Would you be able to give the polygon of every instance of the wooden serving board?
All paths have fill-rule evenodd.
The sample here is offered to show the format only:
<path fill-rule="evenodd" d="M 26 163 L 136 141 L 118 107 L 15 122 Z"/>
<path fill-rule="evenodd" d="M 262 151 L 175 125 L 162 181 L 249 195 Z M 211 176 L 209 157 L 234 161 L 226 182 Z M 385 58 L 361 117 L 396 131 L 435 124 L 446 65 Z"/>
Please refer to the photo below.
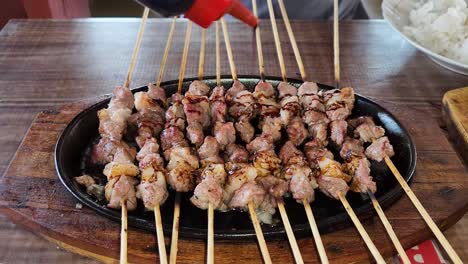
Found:
<path fill-rule="evenodd" d="M 449 134 L 455 146 L 460 154 L 468 165 L 468 87 L 463 88 L 457 89 L 446 92 L 443 98 L 443 111 L 444 121 L 446 122 Z"/>
<path fill-rule="evenodd" d="M 81 207 L 61 183 L 57 177 L 54 165 L 54 147 L 57 139 L 61 132 L 76 114 L 88 106 L 93 102 L 82 102 L 63 106 L 58 110 L 42 112 L 36 117 L 2 179 L 0 186 L 0 212 L 6 214 L 16 223 L 28 229 L 68 250 L 106 262 L 116 262 L 119 256 L 119 224 L 103 217 L 86 207 Z M 422 111 L 406 108 L 402 109 L 387 102 L 378 102 L 400 117 L 412 135 L 418 149 L 417 173 L 412 188 L 440 227 L 445 229 L 457 222 L 468 209 L 468 179 L 466 170 L 433 118 Z M 404 196 L 385 211 L 404 247 L 408 248 L 430 237 L 430 232 L 408 199 Z M 370 262 L 371 256 L 354 227 L 323 235 L 323 241 L 328 255 L 333 263 Z M 261 256 L 255 240 L 241 242 L 215 241 L 215 261 L 219 263 L 261 263 Z M 158 260 L 155 234 L 130 228 L 128 240 L 129 261 L 136 263 L 154 263 Z M 206 241 L 180 239 L 179 244 L 178 263 L 204 263 L 206 253 Z M 394 255 L 395 251 L 378 218 L 374 217 L 364 222 L 364 226 L 383 255 L 389 257 Z M 293 263 L 293 258 L 286 238 L 281 241 L 267 241 L 271 256 L 275 263 Z M 319 259 L 312 238 L 297 241 L 306 263 L 318 263 Z M 167 237 L 166 246 L 169 253 L 169 241 Z M 424 132 L 431 130 L 430 134 Z"/>

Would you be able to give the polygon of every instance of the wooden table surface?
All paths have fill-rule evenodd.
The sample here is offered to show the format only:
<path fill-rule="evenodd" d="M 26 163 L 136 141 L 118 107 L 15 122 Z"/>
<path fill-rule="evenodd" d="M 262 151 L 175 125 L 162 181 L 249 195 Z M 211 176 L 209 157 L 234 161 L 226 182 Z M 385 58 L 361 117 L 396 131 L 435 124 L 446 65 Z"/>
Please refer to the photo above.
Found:
<path fill-rule="evenodd" d="M 0 175 L 4 172 L 31 122 L 38 111 L 54 108 L 66 103 L 94 97 L 111 92 L 113 87 L 123 83 L 138 28 L 138 19 L 80 19 L 76 20 L 11 20 L 0 33 Z M 374 99 L 386 107 L 399 118 L 410 132 L 417 147 L 420 159 L 429 159 L 435 154 L 459 160 L 447 138 L 441 115 L 441 100 L 444 93 L 453 88 L 468 86 L 468 77 L 450 72 L 436 65 L 422 54 L 418 52 L 381 21 L 354 21 L 341 23 L 341 46 L 342 84 L 353 86 L 361 94 Z M 92 261 L 58 249 L 52 244 L 18 228 L 3 216 L 0 219 L 0 236 L 7 239 L 0 240 L 0 263 L 38 262 L 88 262 Z M 315 81 L 331 85 L 333 78 L 332 24 L 325 22 L 313 22 L 294 21 L 293 27 L 308 75 Z M 149 20 L 135 71 L 132 87 L 142 86 L 155 79 L 170 24 L 170 20 Z M 244 25 L 230 22 L 229 27 L 238 74 L 254 74 L 258 73 L 254 35 Z M 267 75 L 281 76 L 269 21 L 262 21 L 263 48 Z M 164 79 L 169 80 L 177 78 L 182 49 L 185 21 L 178 21 L 172 48 Z M 466 215 L 459 223 L 447 231 L 448 237 L 463 259 L 468 260 L 468 253 L 465 245 L 468 239 L 468 220 Z M 283 23 L 278 23 L 289 78 L 298 76 L 298 71 Z M 191 44 L 186 74 L 187 78 L 196 76 L 197 72 L 200 29 L 196 28 L 192 32 Z M 208 33 L 205 75 L 215 75 L 214 34 L 211 29 Z M 230 70 L 222 47 L 223 64 L 221 73 L 228 74 Z M 445 174 L 445 167 L 429 169 Z M 431 203 L 422 199 L 427 207 Z M 399 216 L 391 216 L 396 222 Z M 414 221 L 422 221 L 416 217 Z"/>

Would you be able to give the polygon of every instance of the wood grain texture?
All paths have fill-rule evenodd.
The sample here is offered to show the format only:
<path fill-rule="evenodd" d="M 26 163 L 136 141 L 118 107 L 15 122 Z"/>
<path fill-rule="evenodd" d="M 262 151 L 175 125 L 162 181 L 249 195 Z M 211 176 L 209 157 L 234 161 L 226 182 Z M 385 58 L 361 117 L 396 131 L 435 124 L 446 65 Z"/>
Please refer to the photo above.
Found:
<path fill-rule="evenodd" d="M 44 109 L 53 109 L 64 103 L 74 102 L 112 92 L 113 86 L 121 84 L 124 79 L 134 42 L 139 19 L 80 19 L 76 20 L 11 20 L 0 33 L 0 145 L 0 172 L 4 171 L 27 128 L 37 112 Z M 449 89 L 466 85 L 468 78 L 442 69 L 409 45 L 382 22 L 356 21 L 341 23 L 341 44 L 342 84 L 354 86 L 358 92 L 377 101 L 395 115 L 409 131 L 417 147 L 418 153 L 417 174 L 412 187 L 438 225 L 445 229 L 454 224 L 467 211 L 468 191 L 467 172 L 447 138 L 444 124 L 441 120 L 442 96 Z M 97 215 L 88 208 L 75 208 L 76 202 L 57 179 L 53 165 L 53 147 L 57 137 L 66 124 L 86 104 L 75 104 L 61 109 L 40 114 L 34 122 L 0 184 L 0 210 L 20 225 L 44 236 L 79 249 L 81 254 L 91 251 L 111 259 L 118 259 L 119 225 Z M 291 22 L 310 79 L 329 84 L 333 83 L 332 23 Z M 156 78 L 171 20 L 149 20 L 136 67 L 132 87 L 144 85 Z M 385 211 L 405 249 L 430 237 L 430 233 L 407 198 L 403 198 Z M 356 230 L 351 228 L 322 237 L 332 263 L 365 262 L 371 258 Z M 239 23 L 229 23 L 228 27 L 238 74 L 257 74 L 255 34 Z M 260 253 L 254 241 L 239 243 L 216 241 L 215 262 L 238 262 L 261 263 Z M 129 261 L 157 261 L 155 235 L 130 228 L 129 237 Z M 186 23 L 182 20 L 177 22 L 173 43 L 166 67 L 165 80 L 177 79 Z M 266 74 L 280 76 L 273 38 L 269 21 L 261 21 Z M 204 262 L 205 242 L 181 240 L 178 259 L 181 263 Z M 378 219 L 373 218 L 363 224 L 386 257 L 395 252 Z M 288 78 L 299 78 L 297 66 L 283 24 L 278 22 Z M 195 27 L 192 33 L 186 76 L 195 77 L 197 73 L 200 29 Z M 286 240 L 279 242 L 268 241 L 271 257 L 278 262 L 294 261 Z M 215 75 L 214 28 L 207 30 L 205 75 Z M 312 263 L 319 261 L 312 238 L 297 241 L 306 262 Z M 222 73 L 229 74 L 225 47 L 221 45 Z M 463 250 L 463 235 L 468 233 L 459 228 L 456 246 Z M 232 258 L 232 252 L 244 252 L 239 258 Z M 26 250 L 20 244 L 15 250 L 22 252 Z"/>
<path fill-rule="evenodd" d="M 447 125 L 449 134 L 454 143 L 463 159 L 468 165 L 468 87 L 452 90 L 446 93 L 443 98 L 443 115 Z"/>

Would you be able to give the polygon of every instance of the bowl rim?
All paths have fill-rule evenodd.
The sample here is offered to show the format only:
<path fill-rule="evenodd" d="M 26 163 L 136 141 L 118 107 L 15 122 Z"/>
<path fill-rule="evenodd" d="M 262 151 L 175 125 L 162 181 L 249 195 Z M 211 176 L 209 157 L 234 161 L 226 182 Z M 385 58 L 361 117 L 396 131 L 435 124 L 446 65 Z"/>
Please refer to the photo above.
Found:
<path fill-rule="evenodd" d="M 421 51 L 429 55 L 446 63 L 466 69 L 468 72 L 468 64 L 464 64 L 451 58 L 445 56 L 437 53 L 423 46 L 417 42 L 413 40 L 408 36 L 401 31 L 393 22 L 394 21 L 388 18 L 387 12 L 392 12 L 391 10 L 392 8 L 389 3 L 388 0 L 383 0 L 381 5 L 383 18 L 390 26 L 390 27 L 398 33 L 407 41 L 412 45 Z M 455 70 L 450 69 L 453 71 Z"/>

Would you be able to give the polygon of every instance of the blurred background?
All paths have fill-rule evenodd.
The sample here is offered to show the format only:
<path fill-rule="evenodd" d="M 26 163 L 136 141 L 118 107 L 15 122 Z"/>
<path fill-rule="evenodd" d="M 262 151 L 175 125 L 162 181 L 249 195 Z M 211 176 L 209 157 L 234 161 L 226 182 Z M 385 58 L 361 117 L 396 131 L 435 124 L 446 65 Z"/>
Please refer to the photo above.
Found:
<path fill-rule="evenodd" d="M 142 8 L 139 4 L 131 0 L 1 0 L 0 17 L 0 30 L 7 23 L 9 19 L 16 18 L 54 18 L 61 19 L 87 17 L 140 17 Z M 380 7 L 382 0 L 361 0 L 361 5 L 355 16 L 356 19 L 382 19 Z M 152 16 L 157 17 L 158 15 L 153 13 Z"/>

